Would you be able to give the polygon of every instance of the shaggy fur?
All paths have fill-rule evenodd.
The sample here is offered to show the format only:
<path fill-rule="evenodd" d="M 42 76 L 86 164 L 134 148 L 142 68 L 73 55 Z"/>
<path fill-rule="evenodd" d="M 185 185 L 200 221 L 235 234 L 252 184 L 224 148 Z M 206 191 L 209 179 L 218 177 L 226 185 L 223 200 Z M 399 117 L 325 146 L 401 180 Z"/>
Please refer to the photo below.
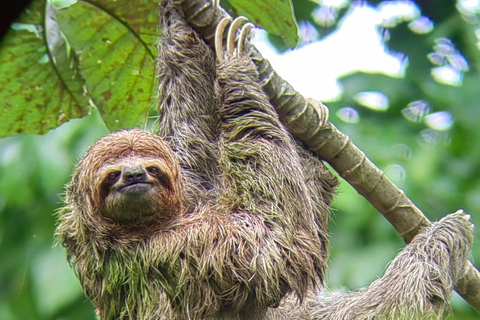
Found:
<path fill-rule="evenodd" d="M 181 18 L 173 8 L 164 10 L 165 35 L 160 47 L 159 70 L 160 82 L 159 95 L 161 116 L 159 134 L 162 138 L 137 130 L 114 133 L 100 140 L 90 148 L 78 167 L 67 190 L 67 207 L 60 213 L 59 238 L 66 247 L 87 294 L 97 307 L 101 319 L 141 319 L 172 318 L 165 307 L 160 311 L 157 305 L 168 306 L 164 301 L 168 297 L 177 317 L 198 319 L 205 317 L 249 319 L 262 318 L 268 306 L 278 305 L 285 294 L 292 293 L 301 300 L 312 287 L 320 285 L 326 268 L 328 209 L 337 180 L 320 161 L 295 143 L 281 123 L 258 83 L 255 67 L 247 57 L 236 59 L 228 56 L 225 63 L 216 66 L 212 51 Z M 102 194 L 103 168 L 142 157 L 164 159 L 165 165 L 162 169 L 173 187 L 165 189 L 166 195 L 157 198 L 157 202 L 179 201 L 169 206 L 172 212 L 145 217 L 139 213 L 136 221 L 120 222 L 102 214 L 105 198 Z"/>
<path fill-rule="evenodd" d="M 328 255 L 328 214 L 336 179 L 320 161 L 289 135 L 258 83 L 256 68 L 247 56 L 225 56 L 224 62 L 216 64 L 212 51 L 184 21 L 167 0 L 163 10 L 164 37 L 159 47 L 159 104 L 160 118 L 158 136 L 141 130 L 121 131 L 102 138 L 93 145 L 79 164 L 67 189 L 66 206 L 60 211 L 57 238 L 67 249 L 68 258 L 79 278 L 88 297 L 94 302 L 101 320 L 214 319 L 366 319 L 392 319 L 397 315 L 411 314 L 415 318 L 440 314 L 447 305 L 453 282 L 461 275 L 471 243 L 471 225 L 459 214 L 445 219 L 414 240 L 394 261 L 384 277 L 365 290 L 328 300 L 318 300 L 316 293 L 323 283 Z M 138 211 L 122 215 L 125 202 L 124 194 L 111 195 L 110 172 L 121 172 L 125 166 L 147 168 L 152 160 L 158 168 L 162 177 L 149 177 L 153 182 Z M 152 215 L 151 208 L 159 208 Z"/>
<path fill-rule="evenodd" d="M 348 320 L 428 320 L 441 319 L 445 312 L 450 310 L 449 300 L 453 291 L 455 282 L 464 275 L 466 263 L 473 242 L 473 226 L 469 220 L 469 216 L 462 211 L 447 216 L 426 229 L 414 238 L 412 242 L 404 248 L 390 264 L 384 276 L 374 282 L 367 288 L 352 292 L 329 295 L 317 291 L 312 293 L 303 304 L 295 304 L 295 299 L 287 297 L 278 309 L 269 311 L 266 318 L 270 320 L 287 319 Z"/>

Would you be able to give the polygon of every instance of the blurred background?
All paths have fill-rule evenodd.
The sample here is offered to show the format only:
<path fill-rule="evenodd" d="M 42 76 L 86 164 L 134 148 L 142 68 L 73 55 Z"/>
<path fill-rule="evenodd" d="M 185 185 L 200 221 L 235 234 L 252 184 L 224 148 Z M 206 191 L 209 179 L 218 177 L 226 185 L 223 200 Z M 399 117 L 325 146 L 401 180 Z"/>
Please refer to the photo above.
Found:
<path fill-rule="evenodd" d="M 279 38 L 258 31 L 254 43 L 282 76 L 304 95 L 323 100 L 330 107 L 330 120 L 352 139 L 410 198 L 433 221 L 461 208 L 471 213 L 474 224 L 480 221 L 480 0 L 448 0 L 403 1 L 293 0 L 301 34 L 301 42 L 295 51 L 286 50 Z M 97 112 L 93 110 L 90 116 L 69 122 L 43 136 L 21 135 L 0 139 L 0 320 L 39 319 L 95 319 L 92 305 L 85 297 L 74 274 L 66 262 L 63 247 L 53 247 L 54 213 L 61 206 L 63 189 L 76 162 L 96 139 L 108 133 Z M 390 224 L 347 184 L 342 182 L 334 206 L 331 222 L 331 259 L 327 283 L 330 290 L 352 290 L 368 285 L 382 275 L 388 262 L 405 246 Z M 478 319 L 478 314 L 456 294 L 452 298 L 454 319 Z M 478 266 L 480 262 L 480 231 L 477 226 L 472 259 Z"/>

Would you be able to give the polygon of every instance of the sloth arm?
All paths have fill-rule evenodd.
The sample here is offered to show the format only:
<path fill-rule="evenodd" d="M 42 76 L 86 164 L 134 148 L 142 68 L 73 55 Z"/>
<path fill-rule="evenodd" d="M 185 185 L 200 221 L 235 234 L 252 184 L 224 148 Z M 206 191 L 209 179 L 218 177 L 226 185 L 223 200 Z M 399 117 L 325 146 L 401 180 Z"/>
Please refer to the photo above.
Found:
<path fill-rule="evenodd" d="M 215 59 L 212 51 L 207 45 L 185 21 L 169 1 L 163 1 L 163 37 L 160 43 L 157 66 L 159 80 L 158 103 L 159 114 L 158 127 L 158 134 L 165 140 L 175 153 L 182 169 L 187 202 L 194 202 L 195 198 L 203 196 L 216 185 L 215 179 L 218 175 L 218 150 L 217 145 L 218 135 L 217 131 L 218 123 L 217 104 L 214 91 L 215 73 Z"/>
<path fill-rule="evenodd" d="M 295 306 L 293 302 L 283 305 L 278 312 L 291 319 L 346 320 L 364 320 L 368 319 L 383 320 L 409 319 L 414 320 L 426 320 L 441 319 L 444 312 L 449 310 L 449 300 L 456 281 L 463 276 L 467 259 L 473 242 L 473 226 L 469 220 L 469 216 L 460 211 L 446 217 L 423 230 L 396 257 L 390 264 L 383 277 L 373 282 L 369 287 L 356 291 L 339 294 L 334 294 L 327 297 L 321 295 L 307 299 L 301 307 Z M 266 317 L 271 320 L 276 317 Z"/>

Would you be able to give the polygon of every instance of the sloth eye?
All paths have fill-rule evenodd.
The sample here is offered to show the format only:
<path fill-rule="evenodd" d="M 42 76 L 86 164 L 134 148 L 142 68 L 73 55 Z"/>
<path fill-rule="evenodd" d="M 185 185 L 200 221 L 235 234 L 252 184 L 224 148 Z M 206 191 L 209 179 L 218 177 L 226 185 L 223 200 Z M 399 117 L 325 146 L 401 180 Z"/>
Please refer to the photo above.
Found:
<path fill-rule="evenodd" d="M 157 177 L 155 176 L 159 175 L 159 169 L 156 167 L 148 167 L 147 170 L 151 175 Z"/>
<path fill-rule="evenodd" d="M 110 181 L 114 181 L 119 177 L 120 173 L 121 172 L 116 171 L 114 172 L 109 173 L 108 178 Z"/>

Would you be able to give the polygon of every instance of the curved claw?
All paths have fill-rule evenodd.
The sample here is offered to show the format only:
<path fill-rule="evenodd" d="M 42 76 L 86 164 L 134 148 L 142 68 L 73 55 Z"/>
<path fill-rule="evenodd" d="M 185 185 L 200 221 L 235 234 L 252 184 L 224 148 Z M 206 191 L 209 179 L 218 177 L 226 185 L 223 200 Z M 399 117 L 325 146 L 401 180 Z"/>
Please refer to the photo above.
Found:
<path fill-rule="evenodd" d="M 239 58 L 243 53 L 245 40 L 246 38 L 250 39 L 251 35 L 250 30 L 255 26 L 251 23 L 248 23 L 244 25 L 240 33 L 239 39 L 238 42 L 238 50 L 237 54 Z"/>
<path fill-rule="evenodd" d="M 226 26 L 230 23 L 232 19 L 229 17 L 225 17 L 227 18 L 224 18 L 218 23 L 215 34 L 215 50 L 218 62 L 223 62 L 223 36 Z"/>
<path fill-rule="evenodd" d="M 230 57 L 233 53 L 235 45 L 235 39 L 237 31 L 242 23 L 243 23 L 249 20 L 248 19 L 242 16 L 240 16 L 235 19 L 232 23 L 229 29 L 229 31 L 227 39 L 227 53 Z"/>

